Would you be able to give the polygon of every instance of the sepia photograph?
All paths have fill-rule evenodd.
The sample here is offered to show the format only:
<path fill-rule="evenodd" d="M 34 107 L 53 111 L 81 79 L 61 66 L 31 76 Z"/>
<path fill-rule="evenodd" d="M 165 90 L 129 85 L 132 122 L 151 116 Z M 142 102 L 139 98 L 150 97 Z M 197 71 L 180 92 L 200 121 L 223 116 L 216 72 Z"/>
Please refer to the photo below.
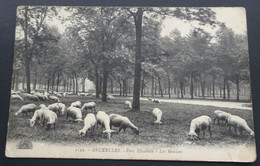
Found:
<path fill-rule="evenodd" d="M 151 160 L 194 161 L 250 162 L 256 161 L 256 151 L 251 92 L 247 29 L 246 10 L 240 7 L 136 7 L 45 6 L 19 6 L 17 9 L 10 104 L 5 154 L 11 158 L 57 158 Z"/>

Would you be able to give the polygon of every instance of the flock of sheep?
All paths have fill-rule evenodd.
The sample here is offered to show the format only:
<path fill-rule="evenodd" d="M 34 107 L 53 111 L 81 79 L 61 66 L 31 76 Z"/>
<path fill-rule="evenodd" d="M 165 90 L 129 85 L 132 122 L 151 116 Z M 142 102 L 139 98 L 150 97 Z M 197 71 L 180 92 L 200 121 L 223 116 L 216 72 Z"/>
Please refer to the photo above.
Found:
<path fill-rule="evenodd" d="M 123 129 L 130 128 L 135 134 L 139 135 L 139 130 L 128 117 L 122 116 L 118 114 L 113 114 L 108 115 L 105 111 L 96 111 L 96 102 L 90 102 L 82 104 L 80 101 L 76 101 L 70 104 L 70 106 L 66 108 L 65 104 L 61 103 L 58 97 L 51 95 L 46 92 L 42 93 L 37 92 L 33 94 L 27 94 L 23 96 L 35 101 L 37 96 L 38 100 L 53 100 L 57 102 L 49 105 L 48 107 L 41 103 L 38 110 L 36 104 L 31 104 L 23 105 L 15 114 L 16 116 L 20 114 L 26 114 L 33 111 L 33 115 L 30 121 L 30 127 L 34 126 L 36 121 L 39 121 L 40 125 L 45 126 L 46 123 L 46 129 L 50 129 L 51 126 L 55 127 L 57 120 L 58 116 L 62 116 L 65 115 L 67 121 L 71 119 L 76 122 L 84 122 L 83 128 L 79 131 L 79 135 L 85 136 L 88 130 L 91 134 L 95 129 L 95 125 L 98 130 L 98 125 L 100 125 L 104 128 L 103 135 L 106 135 L 109 140 L 111 137 L 111 133 L 116 133 L 111 127 L 119 127 L 118 133 Z M 223 120 L 229 127 L 229 132 L 231 132 L 231 127 L 234 127 L 237 135 L 242 134 L 243 129 L 251 135 L 249 136 L 254 136 L 254 132 L 249 128 L 246 121 L 238 116 L 222 111 L 217 110 L 213 112 L 216 116 L 213 121 L 213 124 L 217 120 L 219 125 L 220 120 Z M 199 139 L 200 131 L 204 132 L 202 138 L 204 138 L 205 133 L 205 129 L 208 129 L 211 138 L 212 119 L 208 116 L 204 115 L 191 120 L 189 133 L 187 135 L 190 140 Z M 153 116 L 157 119 L 152 123 L 157 124 L 162 124 L 161 120 L 162 118 L 162 111 L 158 108 L 154 108 L 152 111 Z M 17 93 L 12 92 L 11 99 L 23 100 L 21 96 Z M 130 101 L 125 101 L 124 107 L 132 108 L 132 105 Z M 154 103 L 161 104 L 160 100 L 148 98 L 148 100 Z M 87 111 L 91 110 L 85 117 L 83 121 L 82 112 Z M 115 98 L 111 95 L 108 95 L 108 99 L 116 102 Z M 86 94 L 79 94 L 79 96 L 86 96 Z M 69 94 L 63 95 L 65 96 Z"/>

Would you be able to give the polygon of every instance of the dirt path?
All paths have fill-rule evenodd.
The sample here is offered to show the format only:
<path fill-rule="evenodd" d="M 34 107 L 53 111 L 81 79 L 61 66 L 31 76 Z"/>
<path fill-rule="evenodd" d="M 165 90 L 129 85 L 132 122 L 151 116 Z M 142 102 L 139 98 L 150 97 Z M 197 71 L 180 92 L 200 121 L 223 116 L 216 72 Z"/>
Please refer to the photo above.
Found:
<path fill-rule="evenodd" d="M 175 103 L 188 104 L 197 105 L 212 106 L 224 108 L 232 108 L 241 109 L 252 110 L 252 108 L 250 107 L 244 106 L 244 104 L 248 104 L 249 103 L 236 102 L 224 101 L 220 101 L 204 100 L 195 100 L 179 99 L 157 99 L 159 100 L 163 103 L 164 102 Z M 140 100 L 144 101 L 148 99 L 146 98 L 142 98 L 141 96 Z"/>

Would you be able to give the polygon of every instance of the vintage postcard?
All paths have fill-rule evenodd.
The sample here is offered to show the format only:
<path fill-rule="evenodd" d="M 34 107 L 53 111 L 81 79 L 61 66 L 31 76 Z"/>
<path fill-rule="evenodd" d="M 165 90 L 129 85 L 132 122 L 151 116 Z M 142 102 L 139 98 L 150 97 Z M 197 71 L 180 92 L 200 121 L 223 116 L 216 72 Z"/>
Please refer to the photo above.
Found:
<path fill-rule="evenodd" d="M 14 158 L 67 158 L 100 159 L 163 160 L 186 161 L 214 161 L 237 162 L 253 162 L 256 158 L 256 152 L 251 97 L 249 63 L 246 18 L 246 12 L 244 8 L 205 8 L 165 7 L 86 7 L 28 6 L 19 6 L 17 10 L 16 29 L 8 129 L 6 148 L 6 156 Z"/>

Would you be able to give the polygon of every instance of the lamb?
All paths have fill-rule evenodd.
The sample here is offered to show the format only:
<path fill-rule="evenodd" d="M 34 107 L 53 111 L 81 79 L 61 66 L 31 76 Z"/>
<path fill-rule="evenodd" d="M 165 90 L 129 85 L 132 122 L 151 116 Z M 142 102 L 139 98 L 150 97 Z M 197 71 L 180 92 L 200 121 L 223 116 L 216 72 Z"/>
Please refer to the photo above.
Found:
<path fill-rule="evenodd" d="M 49 111 L 47 107 L 46 109 L 46 105 L 45 108 L 41 108 L 43 109 L 43 127 L 46 122 L 46 130 L 50 129 L 53 124 L 54 129 L 55 128 L 57 119 L 57 114 L 54 112 L 50 110 Z"/>
<path fill-rule="evenodd" d="M 57 101 L 55 102 L 60 102 L 59 98 L 55 96 L 49 96 L 49 99 L 52 100 Z"/>
<path fill-rule="evenodd" d="M 158 108 L 154 108 L 152 112 L 153 115 L 156 119 L 157 120 L 153 122 L 156 124 L 161 124 L 162 122 L 161 123 L 162 111 Z"/>
<path fill-rule="evenodd" d="M 39 101 L 39 98 L 35 95 L 30 94 L 26 93 L 24 94 L 24 98 L 28 98 L 30 100 Z"/>
<path fill-rule="evenodd" d="M 59 93 L 57 93 L 56 95 L 57 97 L 61 97 L 63 96 Z"/>
<path fill-rule="evenodd" d="M 94 102 L 90 102 L 86 103 L 82 106 L 81 111 L 82 111 L 86 110 L 91 109 L 92 113 L 93 112 L 96 112 L 95 105 L 96 107 L 96 103 Z M 93 111 L 93 110 L 94 110 L 95 111 Z"/>
<path fill-rule="evenodd" d="M 152 99 L 153 104 L 154 103 L 161 104 L 161 103 L 162 102 L 157 99 Z"/>
<path fill-rule="evenodd" d="M 81 102 L 79 101 L 78 101 L 71 103 L 71 105 L 70 106 L 78 108 L 82 107 L 81 106 Z"/>
<path fill-rule="evenodd" d="M 30 122 L 30 127 L 33 127 L 34 126 L 37 119 L 39 119 L 41 126 L 43 123 L 43 121 L 44 117 L 43 119 L 44 109 L 38 109 L 40 110 L 36 110 L 34 113 L 33 117 L 30 119 L 29 118 Z"/>
<path fill-rule="evenodd" d="M 83 121 L 82 118 L 82 113 L 80 109 L 72 106 L 68 107 L 70 108 L 67 108 L 66 116 L 66 120 L 67 120 L 71 117 L 73 119 L 75 120 L 73 121 L 79 122 Z"/>
<path fill-rule="evenodd" d="M 232 114 L 219 110 L 217 110 L 213 112 L 217 115 L 216 116 L 214 119 L 214 125 L 215 123 L 216 118 L 218 121 L 218 125 L 219 123 L 220 125 L 219 120 L 223 120 L 227 123 L 224 124 L 227 124 L 228 117 Z"/>
<path fill-rule="evenodd" d="M 110 129 L 112 129 L 112 126 L 117 127 L 119 127 L 119 129 L 117 133 L 118 133 L 122 130 L 120 129 L 124 129 L 124 133 L 126 129 L 126 128 L 130 128 L 136 135 L 139 135 L 139 131 L 138 127 L 135 126 L 129 119 L 129 118 L 122 116 L 118 114 L 111 114 L 109 115 L 110 121 Z"/>
<path fill-rule="evenodd" d="M 32 112 L 34 112 L 36 109 L 36 105 L 32 103 L 32 104 L 23 105 L 19 110 L 19 111 L 15 113 L 15 117 L 16 116 L 22 113 L 24 115 L 25 113 L 27 117 L 27 113 Z"/>
<path fill-rule="evenodd" d="M 46 96 L 42 94 L 37 92 L 38 93 L 35 93 L 33 94 L 39 98 L 39 100 L 47 100 L 47 97 Z"/>
<path fill-rule="evenodd" d="M 54 104 L 50 104 L 48 107 L 48 109 L 54 112 L 58 115 L 64 115 L 66 106 L 64 105 L 66 104 L 60 103 L 52 103 Z"/>
<path fill-rule="evenodd" d="M 114 96 L 110 95 L 107 95 L 107 99 L 109 100 L 113 100 L 115 103 L 116 101 L 115 99 Z"/>
<path fill-rule="evenodd" d="M 94 128 L 97 122 L 96 116 L 92 113 L 88 113 L 85 118 L 84 121 L 84 127 L 80 130 L 79 131 L 79 135 L 84 136 L 85 136 L 87 131 L 90 129 L 92 133 L 94 130 Z"/>
<path fill-rule="evenodd" d="M 242 134 L 243 130 L 247 131 L 250 135 L 250 136 L 254 136 L 254 131 L 251 130 L 248 125 L 246 121 L 240 117 L 235 115 L 230 115 L 228 118 L 229 133 L 230 131 L 231 133 L 231 126 L 233 126 L 235 130 L 236 134 L 237 135 L 238 135 Z"/>
<path fill-rule="evenodd" d="M 124 109 L 126 107 L 132 108 L 132 103 L 129 101 L 125 101 Z"/>
<path fill-rule="evenodd" d="M 16 95 L 20 94 L 19 93 L 19 91 L 11 90 L 11 95 L 15 94 Z"/>
<path fill-rule="evenodd" d="M 198 117 L 192 120 L 190 124 L 190 130 L 188 134 L 187 135 L 190 139 L 194 140 L 196 138 L 201 139 L 199 138 L 200 130 L 204 131 L 203 132 L 203 137 L 201 138 L 204 138 L 205 132 L 204 130 L 207 128 L 208 128 L 210 134 L 210 138 L 212 135 L 211 130 L 212 122 L 211 118 L 208 116 L 203 115 L 203 116 Z"/>
<path fill-rule="evenodd" d="M 11 97 L 12 100 L 22 100 L 23 102 L 23 99 L 20 95 L 16 94 L 12 94 Z"/>
<path fill-rule="evenodd" d="M 116 131 L 110 129 L 110 119 L 108 115 L 103 111 L 98 111 L 97 116 L 96 114 L 97 122 L 97 127 L 99 123 L 101 125 L 106 128 L 105 129 L 103 132 L 103 134 L 107 134 L 108 139 L 112 138 L 111 137 L 111 133 Z"/>

